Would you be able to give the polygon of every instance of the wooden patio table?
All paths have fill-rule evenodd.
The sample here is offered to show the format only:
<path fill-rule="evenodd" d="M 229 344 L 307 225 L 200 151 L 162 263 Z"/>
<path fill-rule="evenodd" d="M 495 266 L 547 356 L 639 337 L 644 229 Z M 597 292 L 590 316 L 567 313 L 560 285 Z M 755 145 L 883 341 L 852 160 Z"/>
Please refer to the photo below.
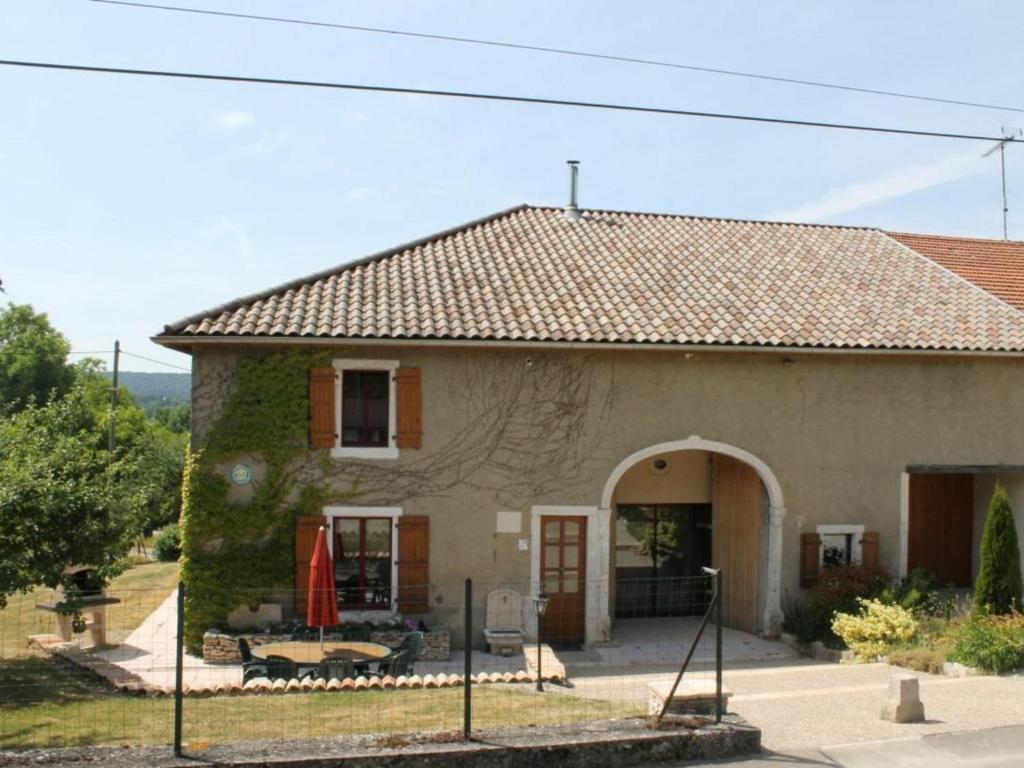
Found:
<path fill-rule="evenodd" d="M 251 647 L 252 656 L 265 660 L 270 655 L 282 656 L 304 666 L 317 665 L 324 657 L 350 659 L 358 663 L 380 660 L 391 654 L 392 650 L 388 646 L 367 642 L 341 641 L 324 641 L 323 652 L 319 641 L 284 641 Z"/>

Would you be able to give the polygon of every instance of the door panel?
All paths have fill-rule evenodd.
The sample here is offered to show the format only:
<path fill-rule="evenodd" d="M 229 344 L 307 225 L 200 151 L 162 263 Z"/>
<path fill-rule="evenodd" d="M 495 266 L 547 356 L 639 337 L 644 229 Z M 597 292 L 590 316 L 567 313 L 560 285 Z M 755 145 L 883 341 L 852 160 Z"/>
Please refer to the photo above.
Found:
<path fill-rule="evenodd" d="M 541 637 L 544 642 L 567 643 L 584 643 L 586 572 L 586 517 L 542 517 L 541 521 L 543 544 L 541 552 L 542 587 L 549 599 L 547 611 L 541 622 Z"/>
<path fill-rule="evenodd" d="M 970 586 L 973 539 L 973 474 L 911 474 L 910 478 L 908 542 L 908 571 L 920 568 L 932 573 L 938 585 Z"/>
<path fill-rule="evenodd" d="M 713 476 L 712 547 L 715 566 L 722 569 L 723 589 L 723 625 L 755 634 L 759 629 L 758 612 L 760 581 L 762 518 L 762 484 L 755 470 L 742 461 L 723 454 L 715 454 L 713 461 Z"/>

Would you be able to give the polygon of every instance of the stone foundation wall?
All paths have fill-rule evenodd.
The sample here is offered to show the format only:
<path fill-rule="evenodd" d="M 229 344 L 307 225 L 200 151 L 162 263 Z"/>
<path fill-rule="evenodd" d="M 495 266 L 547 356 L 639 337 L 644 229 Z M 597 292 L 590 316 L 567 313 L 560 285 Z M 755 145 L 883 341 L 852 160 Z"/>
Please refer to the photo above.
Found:
<path fill-rule="evenodd" d="M 210 663 L 240 663 L 237 640 L 243 638 L 253 647 L 291 640 L 290 635 L 260 633 L 231 635 L 214 630 L 209 630 L 203 636 L 203 660 Z M 450 657 L 450 638 L 448 630 L 428 632 L 424 634 L 424 644 L 418 659 L 425 661 L 447 661 Z M 409 632 L 397 631 L 376 631 L 371 633 L 369 641 L 396 649 Z M 324 639 L 340 639 L 328 633 Z"/>

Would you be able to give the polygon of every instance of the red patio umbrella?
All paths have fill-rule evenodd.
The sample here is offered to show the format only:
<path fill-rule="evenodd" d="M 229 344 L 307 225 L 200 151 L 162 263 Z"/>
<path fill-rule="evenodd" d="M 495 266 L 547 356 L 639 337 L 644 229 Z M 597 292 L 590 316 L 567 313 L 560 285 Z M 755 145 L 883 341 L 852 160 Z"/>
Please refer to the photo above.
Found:
<path fill-rule="evenodd" d="M 307 610 L 307 626 L 319 626 L 321 650 L 323 650 L 323 627 L 338 625 L 339 619 L 334 584 L 333 564 L 327 545 L 325 529 L 322 525 L 319 529 L 310 565 Z"/>

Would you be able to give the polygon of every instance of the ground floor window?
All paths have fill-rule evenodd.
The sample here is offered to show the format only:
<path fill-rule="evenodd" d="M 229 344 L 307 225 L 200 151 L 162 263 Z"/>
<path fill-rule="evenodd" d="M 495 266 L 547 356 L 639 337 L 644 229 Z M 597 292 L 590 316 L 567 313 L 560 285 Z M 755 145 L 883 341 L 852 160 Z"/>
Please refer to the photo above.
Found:
<path fill-rule="evenodd" d="M 703 612 L 708 599 L 708 580 L 699 578 L 702 566 L 711 566 L 711 504 L 676 504 L 654 505 L 618 505 L 615 560 L 615 613 L 618 618 L 632 617 L 686 615 Z"/>
<path fill-rule="evenodd" d="M 392 530 L 393 522 L 391 518 L 357 518 L 335 517 L 333 521 L 334 543 L 335 583 L 340 610 L 390 609 L 392 596 Z"/>

